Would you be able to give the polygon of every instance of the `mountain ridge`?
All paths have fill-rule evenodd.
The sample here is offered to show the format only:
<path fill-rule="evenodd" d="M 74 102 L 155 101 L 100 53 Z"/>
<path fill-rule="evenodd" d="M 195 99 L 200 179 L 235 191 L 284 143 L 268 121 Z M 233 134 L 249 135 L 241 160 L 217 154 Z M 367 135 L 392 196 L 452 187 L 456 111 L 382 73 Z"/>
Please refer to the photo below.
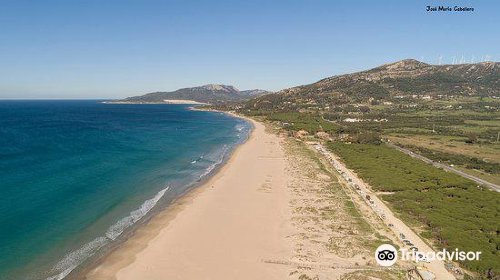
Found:
<path fill-rule="evenodd" d="M 309 104 L 313 107 L 327 107 L 370 102 L 374 100 L 389 101 L 396 97 L 419 96 L 461 96 L 486 96 L 493 95 L 500 96 L 500 62 L 486 62 L 470 64 L 446 65 L 432 65 L 412 59 L 407 59 L 386 64 L 370 69 L 353 73 L 331 76 L 310 84 L 293 87 L 250 100 L 246 108 L 272 108 L 284 110 L 305 107 Z"/>
<path fill-rule="evenodd" d="M 233 85 L 213 84 L 208 84 L 200 86 L 184 88 L 169 92 L 160 91 L 148 93 L 143 95 L 130 97 L 107 103 L 174 103 L 178 101 L 182 103 L 203 103 L 212 104 L 231 102 L 239 102 L 258 96 L 269 93 L 268 91 L 259 89 L 246 90 L 241 91 Z"/>

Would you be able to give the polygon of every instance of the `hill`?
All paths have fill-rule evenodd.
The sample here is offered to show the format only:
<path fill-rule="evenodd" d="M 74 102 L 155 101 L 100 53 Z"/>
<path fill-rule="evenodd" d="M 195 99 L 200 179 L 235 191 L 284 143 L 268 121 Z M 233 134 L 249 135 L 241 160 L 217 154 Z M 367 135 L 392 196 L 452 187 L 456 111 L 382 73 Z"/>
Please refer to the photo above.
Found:
<path fill-rule="evenodd" d="M 284 134 L 310 141 L 323 142 L 372 187 L 397 215 L 438 251 L 442 249 L 484 252 L 479 261 L 459 261 L 464 273 L 475 276 L 464 279 L 498 279 L 498 223 L 491 222 L 498 216 L 500 195 L 465 178 L 438 168 L 383 144 L 386 140 L 441 163 L 457 168 L 463 172 L 489 182 L 500 182 L 500 63 L 489 62 L 485 63 L 454 65 L 432 65 L 414 60 L 403 60 L 360 72 L 326 78 L 312 84 L 295 87 L 252 99 L 242 105 L 230 108 L 247 115 L 270 122 Z"/>
<path fill-rule="evenodd" d="M 351 104 L 370 103 L 375 103 L 383 101 L 399 101 L 421 99 L 429 100 L 457 96 L 476 96 L 480 97 L 495 96 L 500 96 L 500 63 L 494 62 L 487 62 L 472 64 L 450 65 L 432 65 L 411 59 L 383 65 L 366 71 L 326 78 L 312 84 L 294 87 L 251 100 L 247 107 L 254 109 L 294 110 L 307 108 L 324 109 Z"/>
<path fill-rule="evenodd" d="M 241 91 L 235 87 L 230 85 L 220 85 L 211 84 L 207 85 L 181 89 L 171 92 L 153 92 L 139 96 L 129 97 L 122 100 L 115 101 L 114 103 L 168 103 L 172 100 L 193 101 L 203 103 L 209 103 L 213 104 L 231 102 L 239 102 L 268 93 L 267 91 L 258 89 Z"/>

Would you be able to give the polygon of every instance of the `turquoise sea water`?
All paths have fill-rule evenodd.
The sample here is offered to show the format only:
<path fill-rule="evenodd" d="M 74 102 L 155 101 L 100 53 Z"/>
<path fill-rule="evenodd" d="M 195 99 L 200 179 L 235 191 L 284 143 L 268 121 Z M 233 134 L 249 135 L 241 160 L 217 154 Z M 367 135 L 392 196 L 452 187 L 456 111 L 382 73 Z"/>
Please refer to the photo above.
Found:
<path fill-rule="evenodd" d="M 119 105 L 103 104 L 99 101 L 0 101 L 0 279 L 61 279 L 116 242 L 130 229 L 211 174 L 237 144 L 242 143 L 247 137 L 251 127 L 247 122 L 221 113 L 193 111 L 186 105 Z"/>

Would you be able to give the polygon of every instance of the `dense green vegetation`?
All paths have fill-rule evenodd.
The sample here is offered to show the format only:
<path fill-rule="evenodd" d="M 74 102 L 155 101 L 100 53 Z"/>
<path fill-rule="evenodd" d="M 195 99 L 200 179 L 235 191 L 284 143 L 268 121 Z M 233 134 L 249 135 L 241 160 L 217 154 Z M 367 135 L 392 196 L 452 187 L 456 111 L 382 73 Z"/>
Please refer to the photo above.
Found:
<path fill-rule="evenodd" d="M 364 121 L 348 124 L 351 128 L 355 128 L 359 130 L 371 130 L 382 134 L 435 135 L 444 135 L 462 137 L 467 137 L 474 135 L 482 143 L 495 142 L 500 131 L 500 111 L 482 112 L 483 107 L 474 108 L 473 112 L 464 109 L 456 110 L 447 110 L 441 109 L 442 105 L 427 106 L 423 107 L 407 109 L 394 107 L 386 108 L 381 108 L 378 106 L 371 106 L 370 111 L 365 113 L 360 112 L 355 115 L 341 111 L 339 112 L 324 112 L 323 117 L 328 120 L 348 125 L 342 121 L 348 118 L 357 118 Z M 500 103 L 496 102 L 492 102 L 485 106 L 492 108 L 500 108 Z M 459 103 L 463 106 L 471 103 Z"/>
<path fill-rule="evenodd" d="M 349 74 L 330 77 L 311 84 L 285 89 L 277 93 L 250 100 L 247 109 L 260 109 L 286 111 L 303 109 L 312 110 L 322 110 L 329 111 L 336 107 L 355 106 L 361 104 L 369 104 L 374 105 L 388 102 L 412 108 L 414 104 L 424 101 L 473 96 L 483 98 L 498 97 L 500 93 L 500 82 L 497 78 L 500 74 L 498 63 L 492 64 L 446 65 L 431 65 L 413 60 L 404 60 L 365 71 Z M 480 102 L 473 106 L 481 106 Z"/>
<path fill-rule="evenodd" d="M 378 191 L 394 193 L 380 196 L 404 219 L 411 222 L 417 222 L 425 226 L 424 236 L 432 236 L 440 246 L 449 250 L 459 249 L 465 251 L 482 251 L 481 259 L 477 261 L 463 261 L 462 265 L 471 270 L 480 273 L 483 277 L 494 278 L 500 276 L 499 254 L 500 250 L 500 194 L 477 186 L 472 182 L 454 174 L 443 171 L 421 161 L 413 158 L 384 145 L 356 144 L 337 143 L 330 143 L 328 147 L 341 157 L 349 167 L 354 169 L 360 176 Z"/>
<path fill-rule="evenodd" d="M 491 174 L 496 174 L 500 173 L 500 164 L 490 162 L 486 162 L 478 158 L 472 157 L 456 154 L 452 154 L 433 150 L 422 147 L 419 147 L 411 145 L 405 145 L 405 147 L 435 161 L 449 163 L 447 164 L 461 165 L 469 169 L 473 169 L 482 170 Z"/>
<path fill-rule="evenodd" d="M 337 141 L 329 147 L 343 157 L 347 164 L 378 190 L 393 193 L 382 196 L 408 224 L 423 225 L 421 235 L 434 241 L 441 247 L 469 251 L 482 251 L 481 261 L 462 262 L 464 266 L 488 278 L 500 278 L 500 238 L 500 199 L 498 193 L 479 187 L 471 181 L 436 168 L 381 144 L 380 137 L 411 146 L 426 157 L 467 168 L 482 170 L 481 174 L 495 180 L 499 174 L 500 152 L 500 84 L 498 63 L 438 66 L 430 65 L 413 60 L 406 60 L 365 71 L 326 78 L 312 84 L 292 88 L 253 99 L 234 107 L 238 112 L 275 122 L 285 130 L 292 131 L 305 130 L 311 133 L 326 131 Z"/>

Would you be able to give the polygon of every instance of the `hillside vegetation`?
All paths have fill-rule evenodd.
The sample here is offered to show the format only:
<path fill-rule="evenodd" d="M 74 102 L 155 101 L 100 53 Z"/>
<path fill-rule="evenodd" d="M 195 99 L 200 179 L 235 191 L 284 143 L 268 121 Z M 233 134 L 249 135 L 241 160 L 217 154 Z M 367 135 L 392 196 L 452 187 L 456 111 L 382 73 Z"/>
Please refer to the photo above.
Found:
<path fill-rule="evenodd" d="M 237 108 L 242 114 L 263 116 L 269 120 L 274 120 L 276 114 L 281 114 L 281 123 L 289 123 L 287 130 L 299 129 L 293 119 L 298 119 L 297 114 L 320 120 L 321 123 L 329 122 L 337 129 L 324 131 L 343 139 L 359 142 L 359 135 L 377 135 L 401 145 L 412 147 L 414 151 L 423 153 L 433 159 L 468 169 L 477 176 L 486 180 L 500 181 L 500 170 L 496 167 L 500 162 L 500 75 L 500 63 L 491 62 L 459 65 L 431 65 L 413 60 L 404 60 L 356 73 L 336 76 L 324 79 L 312 84 L 292 88 L 252 99 Z M 317 133 L 318 124 L 300 127 L 311 133 Z M 294 116 L 287 119 L 283 116 Z"/>
<path fill-rule="evenodd" d="M 241 91 L 234 86 L 226 85 L 216 85 L 212 84 L 196 87 L 180 89 L 172 92 L 156 92 L 145 94 L 144 95 L 131 97 L 116 101 L 120 103 L 163 103 L 167 100 L 189 100 L 204 103 L 216 104 L 230 102 L 239 102 L 268 93 L 267 91 L 258 89 L 254 90 L 247 90 Z"/>
<path fill-rule="evenodd" d="M 478 186 L 472 182 L 457 175 L 443 171 L 423 162 L 384 145 L 348 144 L 338 142 L 327 145 L 331 150 L 343 158 L 346 164 L 357 172 L 360 177 L 374 187 L 376 191 L 392 193 L 380 195 L 402 218 L 411 224 L 424 225 L 421 236 L 434 239 L 439 248 L 444 248 L 448 250 L 481 251 L 481 259 L 477 261 L 462 261 L 463 266 L 479 273 L 484 277 L 494 278 L 500 275 L 499 259 L 500 241 L 499 233 L 500 227 L 500 194 Z"/>
<path fill-rule="evenodd" d="M 456 249 L 483 252 L 480 261 L 463 261 L 462 265 L 484 278 L 497 279 L 500 275 L 500 194 L 484 188 L 465 178 L 449 173 L 381 144 L 384 139 L 403 145 L 437 161 L 453 164 L 489 178 L 500 178 L 500 144 L 498 140 L 500 133 L 500 63 L 493 62 L 457 65 L 431 65 L 413 60 L 405 60 L 356 73 L 331 77 L 309 85 L 299 86 L 251 99 L 243 104 L 222 106 L 221 109 L 232 109 L 244 114 L 276 123 L 284 130 L 294 133 L 301 130 L 309 132 L 310 137 L 318 132 L 328 133 L 334 141 L 329 147 L 378 191 L 385 193 L 381 196 L 400 216 L 439 248 Z"/>
<path fill-rule="evenodd" d="M 418 100 L 441 99 L 462 96 L 475 96 L 479 97 L 500 96 L 500 63 L 489 62 L 485 63 L 454 65 L 431 65 L 411 59 L 381 66 L 370 70 L 356 73 L 336 76 L 324 79 L 312 84 L 290 88 L 258 98 L 252 99 L 247 105 L 247 109 L 272 110 L 296 110 L 301 109 L 325 111 L 332 110 L 343 105 L 364 104 L 375 104 L 383 101 L 403 104 Z"/>

